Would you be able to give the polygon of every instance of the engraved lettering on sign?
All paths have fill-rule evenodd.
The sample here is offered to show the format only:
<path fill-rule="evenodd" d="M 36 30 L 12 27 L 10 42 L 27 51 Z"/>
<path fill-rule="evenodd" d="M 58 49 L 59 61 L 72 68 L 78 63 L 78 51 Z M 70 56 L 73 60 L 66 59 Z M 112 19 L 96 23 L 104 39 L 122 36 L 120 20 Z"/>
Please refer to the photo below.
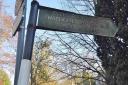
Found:
<path fill-rule="evenodd" d="M 81 16 L 73 14 L 71 14 L 60 12 L 45 10 L 44 10 L 43 14 L 44 14 L 43 16 L 47 22 L 42 24 L 45 26 L 46 26 L 46 25 L 51 27 L 53 28 L 57 27 L 55 28 L 60 28 L 60 26 L 62 30 L 65 29 L 69 30 L 73 28 L 77 31 L 82 29 L 84 32 L 86 29 L 87 33 L 88 31 L 92 32 L 96 32 L 97 30 L 94 28 L 98 26 L 97 25 L 96 23 L 95 25 L 96 19 L 93 19 L 88 16 Z"/>
<path fill-rule="evenodd" d="M 38 22 L 38 26 L 43 29 L 43 28 L 46 29 L 50 30 L 50 29 L 54 31 L 70 32 L 85 33 L 94 34 L 98 35 L 102 35 L 107 36 L 105 35 L 113 36 L 113 33 L 118 30 L 117 29 L 115 25 L 113 24 L 111 20 L 107 18 L 97 17 L 85 15 L 78 14 L 71 12 L 61 10 L 53 9 L 54 8 L 41 7 L 39 14 Z M 114 31 L 112 30 L 113 28 L 114 30 Z"/>
<path fill-rule="evenodd" d="M 56 14 L 53 16 L 51 13 L 51 17 L 49 14 L 47 17 L 48 20 L 50 21 L 54 21 L 54 23 L 57 23 L 62 25 L 60 26 L 66 27 L 66 26 L 71 28 L 75 28 L 77 24 L 77 28 L 92 28 L 93 29 L 88 29 L 93 32 L 96 31 L 95 28 L 96 24 L 94 24 L 94 20 L 92 21 L 93 20 L 88 21 L 86 20 L 82 17 L 78 17 L 77 19 L 73 18 L 67 18 L 67 16 L 61 13 L 61 14 L 58 13 L 57 15 L 55 12 L 52 14 Z M 69 17 L 77 17 L 73 15 L 71 16 Z M 86 23 L 86 27 L 85 26 Z M 96 21 L 96 20 L 95 19 L 95 21 Z M 89 23 L 89 24 L 88 25 L 88 23 Z M 78 26 L 79 24 L 79 27 Z"/>

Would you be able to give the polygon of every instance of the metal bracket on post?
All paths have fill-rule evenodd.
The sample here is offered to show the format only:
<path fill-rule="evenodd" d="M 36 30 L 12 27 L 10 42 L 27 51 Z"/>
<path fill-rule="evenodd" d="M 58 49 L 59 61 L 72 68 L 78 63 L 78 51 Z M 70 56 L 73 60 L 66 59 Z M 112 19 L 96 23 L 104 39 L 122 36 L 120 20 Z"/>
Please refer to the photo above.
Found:
<path fill-rule="evenodd" d="M 24 50 L 23 58 L 21 62 L 20 72 L 18 81 L 18 85 L 29 85 L 30 72 L 31 68 L 31 63 L 32 53 L 34 40 L 36 28 L 35 29 L 36 25 L 38 12 L 38 8 L 39 4 L 37 1 L 32 1 L 31 5 L 31 9 L 29 19 L 27 30 L 25 43 Z"/>

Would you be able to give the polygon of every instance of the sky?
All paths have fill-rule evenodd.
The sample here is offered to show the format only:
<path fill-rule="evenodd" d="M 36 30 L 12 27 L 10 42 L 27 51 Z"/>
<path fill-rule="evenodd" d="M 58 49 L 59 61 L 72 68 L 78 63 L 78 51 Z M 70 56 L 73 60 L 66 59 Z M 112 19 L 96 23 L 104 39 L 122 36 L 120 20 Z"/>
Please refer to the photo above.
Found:
<path fill-rule="evenodd" d="M 61 9 L 61 5 L 60 2 L 59 4 L 60 0 L 37 0 L 41 6 L 45 6 L 55 8 Z M 28 4 L 27 8 L 29 9 L 30 8 L 30 4 L 32 0 L 28 0 Z"/>
<path fill-rule="evenodd" d="M 62 7 L 60 3 L 60 0 L 36 0 L 38 1 L 40 5 L 49 7 L 56 8 L 60 9 Z M 14 16 L 15 2 L 17 0 L 4 0 L 4 5 L 7 6 L 11 6 L 9 7 L 8 7 L 3 8 L 7 10 L 6 11 L 9 15 Z M 27 4 L 28 14 L 30 9 L 30 4 L 32 0 L 27 0 Z"/>
<path fill-rule="evenodd" d="M 61 3 L 60 5 L 59 0 L 38 0 L 40 4 L 41 5 L 42 5 L 55 8 L 61 8 Z"/>

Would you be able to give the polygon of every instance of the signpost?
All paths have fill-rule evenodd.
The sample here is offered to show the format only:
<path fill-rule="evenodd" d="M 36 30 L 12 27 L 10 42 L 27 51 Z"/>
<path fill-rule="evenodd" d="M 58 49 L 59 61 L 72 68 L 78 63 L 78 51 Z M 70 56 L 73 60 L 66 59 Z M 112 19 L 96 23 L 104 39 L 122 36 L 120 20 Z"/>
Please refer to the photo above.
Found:
<path fill-rule="evenodd" d="M 21 10 L 20 10 L 23 4 L 24 0 L 16 0 L 15 9 L 15 15 L 17 16 Z"/>
<path fill-rule="evenodd" d="M 22 62 L 20 59 L 17 59 L 17 61 L 21 61 L 21 65 L 22 66 L 16 65 L 20 67 L 20 71 L 18 79 L 18 84 L 16 85 L 29 85 L 29 80 L 31 67 L 31 63 L 32 55 L 33 45 L 35 34 L 36 29 L 50 30 L 55 31 L 67 32 L 78 33 L 83 33 L 95 35 L 106 36 L 110 37 L 114 37 L 118 29 L 113 23 L 110 19 L 101 17 L 97 17 L 84 15 L 78 14 L 71 12 L 56 9 L 40 6 L 39 4 L 36 0 L 32 0 L 34 1 L 31 4 L 31 9 L 29 19 L 26 36 L 25 45 L 23 48 L 23 43 L 24 39 L 23 38 L 25 34 L 23 33 L 25 32 L 21 33 L 20 31 L 18 32 L 22 34 L 19 34 L 19 35 L 21 39 L 22 43 L 21 43 L 19 39 L 18 45 L 19 44 L 17 53 L 20 52 L 20 46 L 24 52 L 21 52 L 21 55 L 16 56 L 19 57 L 23 56 Z M 18 25 L 14 28 L 18 29 L 19 22 L 22 20 L 20 16 L 20 19 L 16 20 L 18 21 Z M 16 0 L 19 1 L 25 1 L 23 0 Z M 15 29 L 14 34 L 17 32 Z M 39 15 L 38 17 L 38 13 L 39 11 Z M 17 69 L 16 71 L 18 71 Z"/>
<path fill-rule="evenodd" d="M 24 5 L 23 3 L 18 14 L 17 15 L 15 20 L 13 24 L 13 36 L 15 36 L 16 32 L 17 32 L 19 27 L 23 22 L 23 11 Z"/>
<path fill-rule="evenodd" d="M 17 85 L 19 76 L 20 67 L 23 53 L 24 39 L 24 35 L 25 31 L 24 33 L 25 29 L 24 28 L 20 28 L 19 26 L 18 30 L 19 28 L 18 35 L 18 41 L 17 46 L 16 59 L 15 73 L 14 81 L 14 85 Z"/>
<path fill-rule="evenodd" d="M 87 34 L 98 35 L 105 36 L 114 37 L 114 36 L 118 30 L 118 29 L 113 23 L 111 19 L 107 18 L 92 16 L 78 14 L 71 12 L 55 9 L 41 6 L 40 6 L 39 8 L 40 12 L 39 10 L 38 24 L 38 28 L 41 29 L 56 31 L 68 32 L 81 33 Z"/>
<path fill-rule="evenodd" d="M 15 11 L 16 18 L 13 25 L 13 36 L 15 36 L 15 35 L 18 30 L 18 41 L 17 46 L 16 59 L 15 74 L 14 81 L 14 85 L 18 85 L 19 74 L 21 62 L 23 53 L 24 42 L 25 30 L 25 23 L 26 11 L 25 7 L 26 9 L 26 0 L 16 0 Z"/>
<path fill-rule="evenodd" d="M 38 13 L 38 7 L 39 5 L 37 1 L 33 1 L 31 4 L 31 9 L 28 23 L 26 37 L 24 49 L 23 56 L 23 58 L 21 62 L 20 71 L 19 75 L 18 84 L 16 85 L 29 85 L 29 81 L 31 69 L 31 64 L 32 52 L 34 40 L 36 28 L 37 17 Z"/>

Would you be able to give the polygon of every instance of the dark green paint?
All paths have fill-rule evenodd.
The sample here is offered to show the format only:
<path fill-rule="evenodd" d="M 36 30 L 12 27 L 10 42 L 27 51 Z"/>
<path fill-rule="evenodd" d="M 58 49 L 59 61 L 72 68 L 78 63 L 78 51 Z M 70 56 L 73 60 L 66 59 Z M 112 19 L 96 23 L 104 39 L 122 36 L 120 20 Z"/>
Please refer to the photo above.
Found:
<path fill-rule="evenodd" d="M 97 17 L 85 15 L 78 14 L 74 13 L 61 10 L 45 7 L 41 6 L 39 12 L 38 23 L 38 27 L 41 29 L 43 29 L 57 31 L 68 32 L 79 33 L 83 33 L 87 34 L 98 35 L 105 36 L 114 37 L 116 33 L 118 30 L 118 29 L 109 18 Z"/>

